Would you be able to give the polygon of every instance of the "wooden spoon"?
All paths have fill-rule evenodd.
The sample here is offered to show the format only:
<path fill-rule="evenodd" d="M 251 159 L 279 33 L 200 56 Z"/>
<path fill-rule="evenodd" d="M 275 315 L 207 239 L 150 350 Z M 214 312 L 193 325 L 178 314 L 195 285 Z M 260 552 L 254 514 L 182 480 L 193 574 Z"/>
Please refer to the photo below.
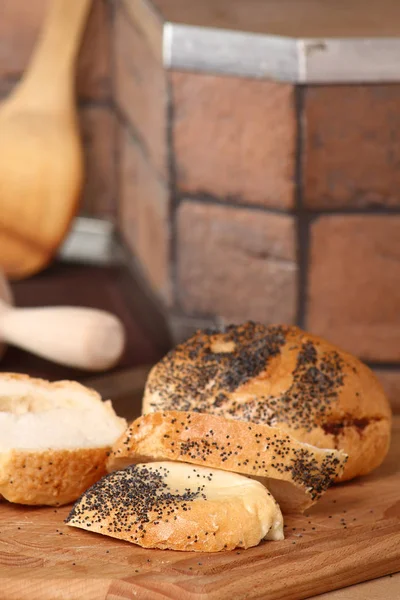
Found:
<path fill-rule="evenodd" d="M 28 70 L 12 95 L 0 106 L 0 265 L 9 277 L 16 279 L 25 277 L 38 271 L 49 262 L 60 244 L 77 209 L 83 174 L 82 157 L 74 98 L 74 65 L 81 36 L 91 0 L 51 0 L 45 25 Z"/>
<path fill-rule="evenodd" d="M 68 307 L 16 308 L 12 306 L 12 294 L 6 280 L 0 273 L 0 340 L 27 350 L 42 357 L 57 363 L 91 371 L 100 371 L 105 370 L 115 365 L 121 356 L 125 343 L 125 334 L 123 325 L 117 317 L 105 311 L 86 308 Z M 0 343 L 0 358 L 4 349 L 4 345 Z"/>

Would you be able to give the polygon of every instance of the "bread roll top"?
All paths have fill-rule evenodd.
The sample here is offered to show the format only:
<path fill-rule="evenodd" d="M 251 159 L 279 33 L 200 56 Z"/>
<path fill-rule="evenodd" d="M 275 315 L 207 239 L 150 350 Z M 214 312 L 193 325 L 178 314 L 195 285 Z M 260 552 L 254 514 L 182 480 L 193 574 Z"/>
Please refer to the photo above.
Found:
<path fill-rule="evenodd" d="M 170 352 L 152 369 L 146 386 L 143 403 L 143 413 L 171 410 L 204 412 L 239 420 L 276 426 L 286 430 L 299 440 L 324 448 L 343 449 L 350 457 L 340 481 L 369 472 L 380 464 L 387 452 L 390 438 L 391 414 L 390 405 L 378 380 L 369 368 L 356 358 L 331 344 L 294 326 L 268 326 L 249 322 L 237 326 L 233 325 L 218 331 L 200 331 Z"/>

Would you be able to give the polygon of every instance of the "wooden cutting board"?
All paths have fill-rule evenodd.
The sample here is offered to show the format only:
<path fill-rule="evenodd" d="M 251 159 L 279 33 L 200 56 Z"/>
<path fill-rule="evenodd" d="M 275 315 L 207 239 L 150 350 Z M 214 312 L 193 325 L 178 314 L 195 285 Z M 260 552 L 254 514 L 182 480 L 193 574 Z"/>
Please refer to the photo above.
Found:
<path fill-rule="evenodd" d="M 331 489 L 319 503 L 305 515 L 286 517 L 286 539 L 281 542 L 266 542 L 255 548 L 215 554 L 185 553 L 142 549 L 128 543 L 68 527 L 62 523 L 70 508 L 27 508 L 4 504 L 0 505 L 0 600 L 124 600 L 136 598 L 147 600 L 177 599 L 182 600 L 240 600 L 244 599 L 283 600 L 298 600 L 387 574 L 400 571 L 400 415 L 395 420 L 393 441 L 390 453 L 383 466 L 372 475 Z"/>

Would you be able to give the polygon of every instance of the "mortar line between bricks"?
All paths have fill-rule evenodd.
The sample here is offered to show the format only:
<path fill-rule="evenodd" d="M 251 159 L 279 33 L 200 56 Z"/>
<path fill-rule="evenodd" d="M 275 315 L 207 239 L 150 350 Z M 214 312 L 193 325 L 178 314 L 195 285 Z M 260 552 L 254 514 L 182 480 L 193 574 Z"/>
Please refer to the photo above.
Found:
<path fill-rule="evenodd" d="M 293 215 L 298 216 L 300 213 L 303 221 L 310 222 L 316 218 L 323 216 L 362 216 L 369 215 L 373 216 L 386 215 L 400 215 L 400 208 L 378 207 L 348 209 L 312 210 L 305 208 L 303 202 L 303 191 L 299 195 L 296 191 L 296 206 L 292 209 L 287 209 L 276 207 L 244 202 L 243 200 L 228 196 L 222 198 L 206 192 L 189 192 L 179 191 L 179 200 L 185 202 L 197 202 L 203 204 L 210 204 L 229 207 L 282 215 Z M 298 196 L 301 195 L 301 209 L 297 206 Z"/>
<path fill-rule="evenodd" d="M 113 110 L 114 108 L 114 103 L 112 97 L 112 89 L 108 97 L 99 98 L 81 97 L 77 96 L 75 101 L 77 109 L 84 108 L 107 108 Z M 18 76 L 6 78 L 0 78 L 1 80 L 12 85 L 11 91 L 0 91 L 0 100 L 4 100 L 10 97 L 13 92 L 16 85 L 20 82 L 22 74 Z"/>
<path fill-rule="evenodd" d="M 400 369 L 400 362 L 396 363 L 397 362 L 380 362 L 365 360 L 367 361 L 362 361 L 366 364 L 372 369 L 380 370 L 390 372 L 396 371 L 397 373 Z"/>
<path fill-rule="evenodd" d="M 114 103 L 111 97 L 103 98 L 81 98 L 77 97 L 77 108 L 107 108 L 113 110 L 114 108 Z M 112 89 L 110 93 L 112 94 Z"/>
<path fill-rule="evenodd" d="M 233 208 L 240 209 L 245 209 L 251 211 L 255 211 L 271 213 L 282 215 L 289 215 L 294 213 L 290 208 L 287 210 L 275 207 L 270 207 L 252 203 L 248 203 L 241 200 L 237 200 L 232 197 L 226 197 L 222 198 L 206 192 L 186 193 L 181 191 L 179 194 L 180 201 L 197 202 L 203 204 L 208 204 Z"/>
<path fill-rule="evenodd" d="M 297 273 L 297 311 L 296 322 L 299 327 L 304 328 L 306 323 L 308 278 L 309 262 L 309 218 L 304 211 L 303 192 L 304 185 L 303 176 L 304 154 L 304 88 L 300 86 L 296 86 L 294 90 L 295 115 L 296 119 L 296 139 L 295 162 L 295 204 L 298 272 Z"/>
<path fill-rule="evenodd" d="M 169 213 L 170 241 L 169 250 L 170 254 L 169 261 L 169 272 L 171 280 L 172 304 L 173 309 L 183 312 L 180 305 L 178 289 L 178 242 L 177 238 L 178 232 L 178 227 L 177 220 L 180 201 L 177 191 L 177 183 L 176 164 L 174 154 L 174 144 L 173 133 L 175 115 L 172 88 L 172 84 L 168 74 L 166 74 L 167 104 L 167 122 L 166 133 L 167 155 L 168 180 L 169 194 Z"/>
<path fill-rule="evenodd" d="M 117 121 L 126 128 L 130 136 L 134 142 L 138 145 L 146 160 L 151 169 L 156 176 L 159 181 L 164 185 L 166 185 L 165 177 L 163 175 L 154 164 L 153 160 L 149 151 L 148 147 L 143 138 L 136 128 L 131 122 L 125 112 L 116 101 L 114 107 L 114 111 Z"/>
<path fill-rule="evenodd" d="M 334 209 L 304 209 L 303 212 L 310 218 L 329 216 L 396 216 L 400 215 L 400 205 L 397 207 L 373 206 L 368 207 L 350 208 L 345 207 Z"/>

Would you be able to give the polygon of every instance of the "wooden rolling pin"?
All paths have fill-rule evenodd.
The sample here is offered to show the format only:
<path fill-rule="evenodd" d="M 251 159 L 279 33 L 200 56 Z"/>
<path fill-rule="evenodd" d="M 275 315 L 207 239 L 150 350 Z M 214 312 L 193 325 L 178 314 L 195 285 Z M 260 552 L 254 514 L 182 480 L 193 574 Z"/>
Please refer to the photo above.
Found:
<path fill-rule="evenodd" d="M 117 317 L 105 311 L 86 308 L 68 307 L 13 308 L 11 291 L 4 277 L 0 273 L 0 341 L 14 345 L 57 363 L 91 371 L 102 371 L 112 367 L 117 363 L 123 351 L 125 343 L 125 334 L 123 325 Z"/>
<path fill-rule="evenodd" d="M 29 66 L 16 89 L 0 108 L 0 266 L 9 278 L 19 279 L 37 272 L 49 262 L 56 252 L 65 235 L 78 207 L 83 175 L 82 155 L 74 96 L 74 65 L 91 0 L 50 0 L 46 21 Z"/>

